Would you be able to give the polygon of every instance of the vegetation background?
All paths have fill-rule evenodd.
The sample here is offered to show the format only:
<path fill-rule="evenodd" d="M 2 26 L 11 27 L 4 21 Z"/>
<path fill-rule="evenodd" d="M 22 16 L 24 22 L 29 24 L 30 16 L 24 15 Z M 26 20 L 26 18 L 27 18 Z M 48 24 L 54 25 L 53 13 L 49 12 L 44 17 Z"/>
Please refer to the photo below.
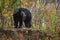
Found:
<path fill-rule="evenodd" d="M 40 29 L 41 30 L 51 34 L 54 35 L 59 32 L 60 32 L 60 0 L 0 0 L 0 26 L 1 30 L 2 28 L 6 29 L 10 28 L 14 28 L 13 21 L 13 14 L 17 12 L 18 10 L 18 8 L 27 8 L 29 11 L 30 9 L 30 11 L 32 14 L 32 28 Z"/>

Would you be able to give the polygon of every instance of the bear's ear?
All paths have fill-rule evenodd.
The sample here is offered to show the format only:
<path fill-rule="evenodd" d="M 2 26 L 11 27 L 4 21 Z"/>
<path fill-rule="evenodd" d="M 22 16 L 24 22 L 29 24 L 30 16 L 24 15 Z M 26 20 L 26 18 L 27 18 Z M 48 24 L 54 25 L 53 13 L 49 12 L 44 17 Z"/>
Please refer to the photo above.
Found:
<path fill-rule="evenodd" d="M 19 12 L 21 13 L 21 10 L 19 8 L 18 11 Z"/>

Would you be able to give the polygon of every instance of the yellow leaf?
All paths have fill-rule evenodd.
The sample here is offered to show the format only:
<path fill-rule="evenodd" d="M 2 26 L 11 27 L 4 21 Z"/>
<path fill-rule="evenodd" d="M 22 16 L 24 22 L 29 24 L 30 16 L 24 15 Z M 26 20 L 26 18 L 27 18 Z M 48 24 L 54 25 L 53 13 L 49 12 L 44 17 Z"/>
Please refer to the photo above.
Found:
<path fill-rule="evenodd" d="M 39 2 L 36 6 L 38 9 L 40 7 L 40 3 Z"/>

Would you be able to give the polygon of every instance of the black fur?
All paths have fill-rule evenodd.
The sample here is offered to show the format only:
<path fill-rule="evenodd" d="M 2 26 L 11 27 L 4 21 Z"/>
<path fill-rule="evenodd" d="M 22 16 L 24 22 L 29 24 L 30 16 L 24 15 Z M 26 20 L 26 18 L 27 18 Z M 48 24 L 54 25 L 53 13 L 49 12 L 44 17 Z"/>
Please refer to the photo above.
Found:
<path fill-rule="evenodd" d="M 15 28 L 19 27 L 20 29 L 22 26 L 24 21 L 26 27 L 30 28 L 31 26 L 31 18 L 32 20 L 31 14 L 29 10 L 25 8 L 19 8 L 18 12 L 14 14 L 13 15 L 14 24 Z M 19 22 L 19 26 L 18 24 Z"/>

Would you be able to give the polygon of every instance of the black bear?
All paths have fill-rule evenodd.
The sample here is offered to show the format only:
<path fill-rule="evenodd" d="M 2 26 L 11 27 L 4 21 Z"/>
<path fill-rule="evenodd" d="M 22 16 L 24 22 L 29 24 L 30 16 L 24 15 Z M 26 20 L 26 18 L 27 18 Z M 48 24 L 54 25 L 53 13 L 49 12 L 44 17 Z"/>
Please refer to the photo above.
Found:
<path fill-rule="evenodd" d="M 24 8 L 19 8 L 18 12 L 17 12 L 14 14 L 13 15 L 14 24 L 15 28 L 20 27 L 18 28 L 22 28 L 23 23 L 24 21 L 25 26 L 28 28 L 32 27 L 31 26 L 31 20 L 32 18 L 31 13 L 28 9 Z M 19 25 L 18 26 L 18 24 L 19 24 Z"/>

